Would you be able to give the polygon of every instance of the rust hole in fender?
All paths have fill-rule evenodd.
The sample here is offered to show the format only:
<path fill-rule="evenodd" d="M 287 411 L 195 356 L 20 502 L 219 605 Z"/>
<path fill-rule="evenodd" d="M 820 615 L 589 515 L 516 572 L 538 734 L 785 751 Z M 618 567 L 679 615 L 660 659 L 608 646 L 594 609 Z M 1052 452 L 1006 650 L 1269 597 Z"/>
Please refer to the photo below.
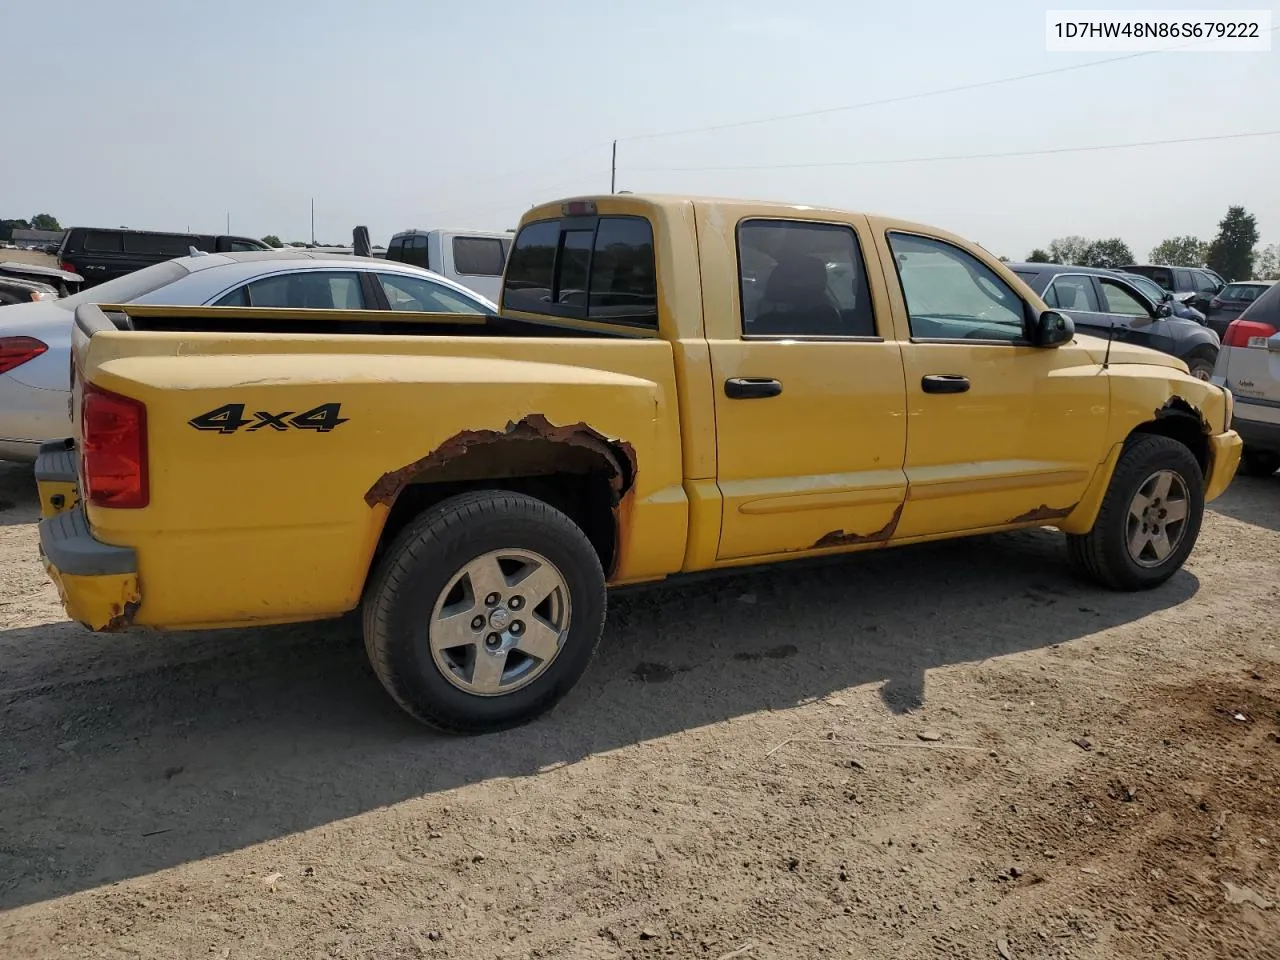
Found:
<path fill-rule="evenodd" d="M 481 451 L 504 442 L 531 441 L 588 451 L 604 459 L 608 464 L 612 506 L 617 507 L 634 483 L 637 471 L 635 449 L 625 441 L 610 439 L 582 422 L 561 426 L 552 425 L 543 414 L 528 414 L 517 422 L 510 422 L 501 430 L 471 430 L 460 432 L 442 443 L 429 454 L 396 470 L 385 473 L 369 488 L 364 497 L 368 506 L 383 505 L 390 506 L 404 487 L 426 471 L 438 471 L 460 460 L 473 451 Z"/>

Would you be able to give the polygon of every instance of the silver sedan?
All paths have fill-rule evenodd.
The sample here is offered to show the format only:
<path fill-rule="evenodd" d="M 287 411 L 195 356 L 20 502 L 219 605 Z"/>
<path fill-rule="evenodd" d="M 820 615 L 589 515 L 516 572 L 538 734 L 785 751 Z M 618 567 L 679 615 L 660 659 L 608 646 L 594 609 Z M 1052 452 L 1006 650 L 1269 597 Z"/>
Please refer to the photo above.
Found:
<path fill-rule="evenodd" d="M 135 303 L 192 306 L 208 305 L 332 309 L 366 309 L 475 314 L 497 314 L 496 305 L 471 290 L 430 271 L 382 259 L 287 251 L 195 255 L 159 263 L 63 299 L 4 307 L 0 312 L 0 460 L 34 461 L 40 442 L 67 436 L 71 333 L 75 308 L 82 303 Z"/>

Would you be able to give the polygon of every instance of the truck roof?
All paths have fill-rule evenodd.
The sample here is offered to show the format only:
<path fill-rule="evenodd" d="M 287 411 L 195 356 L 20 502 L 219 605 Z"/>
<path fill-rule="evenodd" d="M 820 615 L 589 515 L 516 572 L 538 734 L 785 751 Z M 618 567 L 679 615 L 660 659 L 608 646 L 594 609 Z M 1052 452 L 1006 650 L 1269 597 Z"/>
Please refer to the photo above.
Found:
<path fill-rule="evenodd" d="M 700 195 L 649 193 L 624 193 L 570 196 L 537 205 L 522 215 L 520 225 L 533 221 L 568 216 L 569 204 L 593 205 L 598 210 L 616 215 L 628 212 L 635 213 L 646 211 L 671 213 L 681 208 L 696 205 L 703 208 L 731 208 L 740 214 L 765 218 L 834 220 L 863 216 L 875 218 L 905 232 L 917 231 L 969 245 L 978 245 L 977 242 L 934 226 L 900 219 L 873 212 L 788 202 Z"/>

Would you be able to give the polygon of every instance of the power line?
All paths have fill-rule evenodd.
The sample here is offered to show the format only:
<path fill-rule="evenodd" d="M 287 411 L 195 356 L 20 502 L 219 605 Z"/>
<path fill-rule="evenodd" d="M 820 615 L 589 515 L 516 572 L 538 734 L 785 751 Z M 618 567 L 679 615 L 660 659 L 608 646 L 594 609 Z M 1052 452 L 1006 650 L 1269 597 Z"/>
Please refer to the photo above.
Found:
<path fill-rule="evenodd" d="M 1280 130 L 1263 131 L 1097 145 L 974 154 L 963 154 L 887 159 L 875 159 L 730 166 L 674 167 L 640 167 L 620 168 L 629 172 L 713 172 L 840 167 L 848 167 L 953 161 L 1033 156 L 1136 148 L 1161 145 L 1183 144 L 1280 135 Z"/>
<path fill-rule="evenodd" d="M 619 142 L 631 142 L 717 131 L 845 112 L 876 106 L 895 104 L 949 94 L 992 87 L 1041 77 L 1071 72 L 1144 57 L 1210 42 L 1212 40 L 1195 40 L 1187 43 L 1174 45 L 1157 50 L 1140 51 L 1109 58 L 1034 72 L 920 92 L 838 106 L 711 125 L 620 137 Z M 1270 32 L 1280 31 L 1280 26 L 1275 26 Z"/>

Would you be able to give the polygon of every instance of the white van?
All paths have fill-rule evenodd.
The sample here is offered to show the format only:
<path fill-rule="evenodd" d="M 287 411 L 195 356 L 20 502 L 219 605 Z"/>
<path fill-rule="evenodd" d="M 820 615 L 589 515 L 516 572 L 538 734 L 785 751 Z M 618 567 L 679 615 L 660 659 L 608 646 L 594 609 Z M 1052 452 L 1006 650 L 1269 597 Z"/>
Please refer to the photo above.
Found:
<path fill-rule="evenodd" d="M 465 231 L 431 230 L 407 230 L 394 234 L 387 248 L 386 259 L 418 266 L 444 276 L 495 302 L 499 299 L 502 276 L 511 245 L 513 234 Z"/>

